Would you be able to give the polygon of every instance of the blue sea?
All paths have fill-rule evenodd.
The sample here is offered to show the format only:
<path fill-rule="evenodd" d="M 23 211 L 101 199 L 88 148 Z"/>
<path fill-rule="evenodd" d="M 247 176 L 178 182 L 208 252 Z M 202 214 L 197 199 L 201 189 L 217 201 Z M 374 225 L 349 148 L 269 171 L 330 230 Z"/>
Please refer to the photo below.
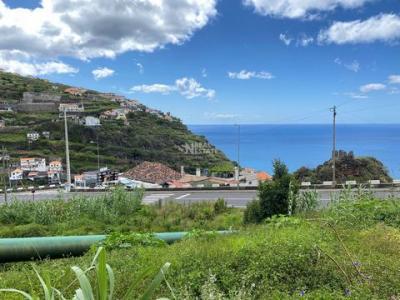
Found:
<path fill-rule="evenodd" d="M 250 167 L 271 172 L 273 159 L 278 158 L 284 161 L 292 172 L 303 166 L 313 168 L 330 158 L 332 149 L 332 125 L 240 125 L 240 165 L 244 167 Z M 400 124 L 393 124 L 349 125 L 338 124 L 337 129 L 337 150 L 354 151 L 355 156 L 372 156 L 382 161 L 393 178 L 400 178 Z M 188 127 L 195 133 L 206 137 L 208 141 L 226 154 L 232 160 L 237 161 L 238 153 L 238 127 L 233 125 L 189 125 Z"/>

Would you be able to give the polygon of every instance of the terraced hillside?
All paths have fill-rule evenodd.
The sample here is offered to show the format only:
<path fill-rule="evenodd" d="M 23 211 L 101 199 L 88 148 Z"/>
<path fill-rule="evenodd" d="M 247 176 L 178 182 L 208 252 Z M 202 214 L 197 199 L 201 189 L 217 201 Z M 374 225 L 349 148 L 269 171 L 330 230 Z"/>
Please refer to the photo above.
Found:
<path fill-rule="evenodd" d="M 188 168 L 202 167 L 207 168 L 228 160 L 223 153 L 213 149 L 194 155 L 182 150 L 185 146 L 195 143 L 202 145 L 208 141 L 203 137 L 194 135 L 180 120 L 165 113 L 147 107 L 139 102 L 116 95 L 96 92 L 79 88 L 68 92 L 69 86 L 31 77 L 25 77 L 0 71 L 0 120 L 4 121 L 5 127 L 0 129 L 0 146 L 5 146 L 14 161 L 23 156 L 40 156 L 49 159 L 64 158 L 64 129 L 63 120 L 58 108 L 60 103 L 84 106 L 84 111 L 70 114 L 69 125 L 70 151 L 72 172 L 97 168 L 97 149 L 99 148 L 100 165 L 126 170 L 144 160 L 161 162 L 177 169 L 183 164 Z M 85 126 L 83 122 L 87 116 L 100 119 L 101 126 Z M 41 135 L 37 141 L 29 141 L 26 135 L 31 132 L 36 132 Z M 55 109 L 47 109 L 48 101 L 46 97 L 54 97 Z M 30 95 L 38 96 L 38 103 L 30 104 Z M 49 132 L 49 139 L 41 133 Z"/>

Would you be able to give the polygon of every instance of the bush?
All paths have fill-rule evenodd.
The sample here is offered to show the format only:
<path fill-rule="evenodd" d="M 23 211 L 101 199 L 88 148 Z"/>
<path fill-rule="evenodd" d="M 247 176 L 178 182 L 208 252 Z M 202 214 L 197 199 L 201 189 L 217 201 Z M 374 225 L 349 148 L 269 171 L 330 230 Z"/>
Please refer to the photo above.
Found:
<path fill-rule="evenodd" d="M 244 213 L 244 219 L 243 219 L 245 224 L 255 223 L 259 223 L 261 222 L 263 218 L 261 213 L 260 202 L 259 200 L 253 200 L 247 204 L 246 209 Z"/>
<path fill-rule="evenodd" d="M 259 183 L 258 192 L 259 203 L 250 203 L 247 209 L 251 208 L 252 212 L 245 213 L 246 218 L 245 223 L 252 222 L 251 220 L 259 222 L 263 219 L 268 218 L 272 216 L 281 214 L 286 215 L 292 211 L 294 205 L 291 200 L 297 194 L 298 188 L 294 182 L 285 164 L 279 160 L 275 160 L 273 164 L 274 170 L 273 180 Z M 254 211 L 259 208 L 259 212 Z"/>
<path fill-rule="evenodd" d="M 214 204 L 214 210 L 215 214 L 220 214 L 226 211 L 227 209 L 227 204 L 225 200 L 221 198 L 219 198 Z"/>

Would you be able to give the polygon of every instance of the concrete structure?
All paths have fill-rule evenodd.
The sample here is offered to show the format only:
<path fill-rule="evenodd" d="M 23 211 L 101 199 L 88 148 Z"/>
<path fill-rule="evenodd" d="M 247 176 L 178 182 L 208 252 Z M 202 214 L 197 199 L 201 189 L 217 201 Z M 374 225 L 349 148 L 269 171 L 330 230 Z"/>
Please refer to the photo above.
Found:
<path fill-rule="evenodd" d="M 57 106 L 61 99 L 61 96 L 57 94 L 46 93 L 25 92 L 21 101 L 22 102 L 15 106 L 16 110 L 22 112 L 52 112 L 57 110 Z"/>
<path fill-rule="evenodd" d="M 101 125 L 100 120 L 101 119 L 91 116 L 86 116 L 83 121 L 83 124 L 88 127 L 94 127 L 99 126 Z"/>
<path fill-rule="evenodd" d="M 28 134 L 27 132 L 27 137 L 28 141 L 36 141 L 40 138 L 40 134 L 37 132 L 29 132 Z"/>
<path fill-rule="evenodd" d="M 60 102 L 61 98 L 61 96 L 57 94 L 48 93 L 36 92 L 24 92 L 23 95 L 22 102 L 25 103 L 49 103 Z"/>
<path fill-rule="evenodd" d="M 196 176 L 199 177 L 201 176 L 201 169 L 200 168 L 196 168 Z"/>
<path fill-rule="evenodd" d="M 20 166 L 23 171 L 29 171 L 46 172 L 47 170 L 46 163 L 46 159 L 44 158 L 20 158 Z"/>
<path fill-rule="evenodd" d="M 5 128 L 6 124 L 4 119 L 0 119 L 0 128 Z"/>
<path fill-rule="evenodd" d="M 76 112 L 84 112 L 84 105 L 81 103 L 60 103 L 59 108 L 58 108 L 60 112 L 62 112 L 66 111 L 67 113 Z"/>
<path fill-rule="evenodd" d="M 10 173 L 10 181 L 18 181 L 23 179 L 23 170 L 22 170 L 19 168 L 18 168 L 14 170 Z"/>

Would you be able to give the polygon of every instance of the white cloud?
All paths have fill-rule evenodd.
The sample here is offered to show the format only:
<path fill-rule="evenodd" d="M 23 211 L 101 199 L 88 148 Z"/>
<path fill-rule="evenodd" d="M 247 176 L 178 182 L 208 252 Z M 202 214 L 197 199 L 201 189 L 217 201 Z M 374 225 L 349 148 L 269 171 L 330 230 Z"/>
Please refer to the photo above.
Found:
<path fill-rule="evenodd" d="M 351 93 L 345 93 L 345 95 L 351 97 L 353 99 L 367 99 L 368 97 L 367 95 L 363 94 L 354 93 L 350 92 Z"/>
<path fill-rule="evenodd" d="M 214 98 L 216 93 L 215 90 L 211 89 L 204 88 L 199 82 L 192 78 L 184 77 L 176 80 L 174 85 L 158 84 L 160 83 L 149 85 L 140 85 L 132 87 L 131 90 L 133 92 L 154 93 L 169 94 L 172 92 L 177 92 L 186 98 L 189 99 L 200 97 L 211 99 Z"/>
<path fill-rule="evenodd" d="M 129 51 L 138 51 L 151 52 L 168 44 L 179 45 L 190 39 L 194 32 L 204 27 L 217 13 L 216 6 L 217 0 L 204 0 L 200 1 L 186 0 L 98 0 L 94 1 L 84 0 L 42 0 L 39 7 L 34 9 L 22 8 L 9 8 L 4 2 L 0 0 L 0 50 L 7 51 L 17 50 L 31 55 L 36 59 L 49 60 L 61 57 L 74 57 L 86 60 L 98 57 L 114 57 L 119 54 Z"/>
<path fill-rule="evenodd" d="M 205 68 L 203 68 L 201 74 L 202 72 L 202 77 L 205 78 L 208 76 L 207 71 Z"/>
<path fill-rule="evenodd" d="M 136 63 L 137 68 L 138 67 L 140 75 L 141 74 L 145 73 L 144 72 L 144 68 L 142 64 L 140 63 Z"/>
<path fill-rule="evenodd" d="M 400 75 L 390 75 L 388 79 L 389 79 L 389 83 L 392 84 L 400 84 Z"/>
<path fill-rule="evenodd" d="M 307 47 L 310 44 L 314 42 L 314 38 L 306 35 L 307 34 L 302 34 L 298 39 L 296 43 L 297 46 Z"/>
<path fill-rule="evenodd" d="M 335 22 L 327 29 L 320 31 L 318 37 L 318 41 L 321 43 L 352 44 L 359 43 L 369 43 L 378 41 L 391 42 L 400 39 L 400 16 L 393 14 L 380 14 L 380 15 L 372 17 L 364 21 L 358 20 L 347 22 Z"/>
<path fill-rule="evenodd" d="M 109 77 L 113 75 L 115 71 L 106 67 L 102 67 L 104 68 L 99 68 L 92 71 L 93 77 L 94 75 L 95 80 L 98 80 L 104 78 Z"/>
<path fill-rule="evenodd" d="M 270 73 L 265 71 L 258 72 L 252 71 L 242 70 L 239 72 L 228 72 L 228 77 L 232 79 L 237 79 L 246 80 L 254 78 L 261 79 L 271 79 L 275 77 Z"/>
<path fill-rule="evenodd" d="M 176 88 L 177 87 L 163 84 L 153 84 L 151 85 L 141 85 L 135 86 L 131 88 L 131 91 L 135 92 L 152 93 L 160 93 L 166 95 L 166 94 L 170 94 L 171 92 L 176 90 Z"/>
<path fill-rule="evenodd" d="M 350 63 L 343 63 L 341 59 L 337 58 L 334 61 L 335 63 L 339 65 L 343 65 L 345 68 L 349 70 L 357 73 L 360 69 L 360 63 L 356 60 Z"/>
<path fill-rule="evenodd" d="M 254 7 L 255 11 L 259 14 L 267 16 L 283 17 L 288 18 L 312 18 L 320 12 L 325 11 L 331 11 L 339 7 L 347 9 L 355 8 L 363 6 L 366 2 L 371 2 L 374 0 L 243 0 L 243 3 L 248 6 Z"/>
<path fill-rule="evenodd" d="M 289 46 L 291 43 L 293 39 L 288 36 L 288 35 L 282 33 L 279 35 L 279 39 L 287 46 Z"/>
<path fill-rule="evenodd" d="M 207 119 L 218 119 L 227 120 L 236 119 L 240 116 L 238 114 L 226 113 L 221 113 L 205 112 L 204 115 Z"/>
<path fill-rule="evenodd" d="M 184 77 L 176 80 L 175 85 L 179 92 L 188 99 L 199 97 L 214 98 L 215 96 L 215 90 L 209 89 L 207 89 L 201 86 L 201 84 L 196 81 L 196 80 L 192 78 L 188 78 Z"/>
<path fill-rule="evenodd" d="M 14 50 L 12 51 L 0 51 L 0 69 L 9 72 L 16 73 L 27 76 L 35 76 L 53 74 L 69 74 L 78 73 L 79 70 L 69 65 L 59 61 L 55 60 L 45 62 L 33 60 L 31 60 L 29 55 Z"/>
<path fill-rule="evenodd" d="M 386 85 L 379 83 L 369 83 L 371 84 L 367 84 L 360 87 L 360 91 L 363 93 L 368 93 L 374 91 L 378 91 L 386 89 Z"/>

